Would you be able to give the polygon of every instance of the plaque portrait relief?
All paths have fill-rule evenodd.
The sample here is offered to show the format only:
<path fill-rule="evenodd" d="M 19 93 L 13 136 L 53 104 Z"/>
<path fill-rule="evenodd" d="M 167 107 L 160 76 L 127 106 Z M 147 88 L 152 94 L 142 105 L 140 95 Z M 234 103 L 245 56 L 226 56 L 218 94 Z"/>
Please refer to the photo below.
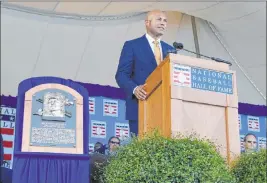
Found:
<path fill-rule="evenodd" d="M 64 94 L 57 92 L 48 92 L 44 94 L 43 100 L 41 99 L 37 99 L 38 102 L 43 103 L 43 109 L 41 108 L 37 109 L 39 110 L 33 115 L 38 115 L 43 117 L 43 119 L 50 120 L 54 120 L 58 118 L 59 121 L 65 121 L 65 116 L 70 118 L 72 117 L 72 113 L 66 110 L 66 107 L 75 105 L 74 104 L 74 102 L 69 100 Z"/>
<path fill-rule="evenodd" d="M 43 116 L 48 116 L 59 117 L 63 118 L 65 115 L 65 97 L 60 93 L 52 93 L 48 92 L 50 93 L 45 94 L 44 99 L 44 111 Z"/>
<path fill-rule="evenodd" d="M 77 92 L 75 90 L 64 85 L 56 84 L 44 84 L 35 87 L 26 92 L 25 96 L 24 119 L 23 124 L 22 151 L 31 152 L 45 152 L 83 154 L 83 97 Z"/>

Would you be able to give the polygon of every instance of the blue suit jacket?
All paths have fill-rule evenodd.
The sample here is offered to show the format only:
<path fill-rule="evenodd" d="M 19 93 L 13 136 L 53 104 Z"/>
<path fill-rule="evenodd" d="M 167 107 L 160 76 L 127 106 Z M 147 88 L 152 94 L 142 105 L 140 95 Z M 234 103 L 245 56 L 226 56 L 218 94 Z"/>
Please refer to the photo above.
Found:
<path fill-rule="evenodd" d="M 138 120 L 138 101 L 134 94 L 133 96 L 133 91 L 136 86 L 144 84 L 149 75 L 154 71 L 157 65 L 154 54 L 145 35 L 141 37 L 133 40 L 127 41 L 124 44 L 121 54 L 118 67 L 115 78 L 120 88 L 124 89 L 127 95 L 126 102 L 126 120 Z M 161 45 L 162 49 L 163 59 L 168 55 L 168 51 L 174 50 L 174 48 L 161 40 Z"/>

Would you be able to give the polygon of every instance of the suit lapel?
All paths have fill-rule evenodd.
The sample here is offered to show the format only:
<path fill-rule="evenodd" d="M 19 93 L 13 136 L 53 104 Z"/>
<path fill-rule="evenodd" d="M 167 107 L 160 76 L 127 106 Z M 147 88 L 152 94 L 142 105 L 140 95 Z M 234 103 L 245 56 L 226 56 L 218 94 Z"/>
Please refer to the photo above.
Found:
<path fill-rule="evenodd" d="M 167 51 L 166 48 L 162 42 L 161 40 L 162 55 L 163 61 L 165 59 Z"/>
<path fill-rule="evenodd" d="M 157 67 L 157 64 L 153 51 L 152 51 L 148 41 L 146 37 L 145 38 L 145 34 L 142 38 L 142 42 L 144 42 L 140 45 L 142 45 L 141 48 L 143 51 L 143 52 L 148 59 L 149 60 L 147 60 L 149 64 L 151 64 L 156 67 Z"/>

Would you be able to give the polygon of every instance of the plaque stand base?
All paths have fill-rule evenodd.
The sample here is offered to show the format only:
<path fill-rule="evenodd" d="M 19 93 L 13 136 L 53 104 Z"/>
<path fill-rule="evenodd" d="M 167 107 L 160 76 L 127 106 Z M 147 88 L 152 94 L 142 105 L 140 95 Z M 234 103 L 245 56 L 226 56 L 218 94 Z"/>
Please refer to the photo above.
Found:
<path fill-rule="evenodd" d="M 33 153 L 29 153 L 17 152 L 19 153 L 14 153 L 13 172 L 12 182 L 15 183 L 89 183 L 89 155 L 76 155 L 47 153 L 45 154 Z"/>

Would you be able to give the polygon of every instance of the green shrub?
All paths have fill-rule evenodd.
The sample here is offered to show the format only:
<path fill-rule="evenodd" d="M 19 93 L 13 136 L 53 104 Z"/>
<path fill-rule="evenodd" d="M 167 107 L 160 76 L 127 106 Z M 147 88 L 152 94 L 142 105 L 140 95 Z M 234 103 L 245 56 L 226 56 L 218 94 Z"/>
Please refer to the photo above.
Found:
<path fill-rule="evenodd" d="M 104 168 L 103 173 L 102 181 L 106 183 L 179 183 L 194 183 L 192 182 L 211 183 L 219 182 L 222 183 L 232 183 L 234 180 L 224 160 L 216 150 L 216 147 L 209 142 L 204 140 L 199 140 L 192 137 L 177 139 L 165 138 L 155 134 L 153 134 L 142 139 L 134 138 L 130 144 L 119 149 L 116 155 L 110 158 L 108 165 Z"/>
<path fill-rule="evenodd" d="M 258 152 L 241 154 L 241 155 L 235 162 L 232 168 L 232 171 L 235 176 L 238 183 L 265 183 L 267 182 L 266 173 L 267 168 L 266 165 L 266 149 L 263 149 Z"/>

